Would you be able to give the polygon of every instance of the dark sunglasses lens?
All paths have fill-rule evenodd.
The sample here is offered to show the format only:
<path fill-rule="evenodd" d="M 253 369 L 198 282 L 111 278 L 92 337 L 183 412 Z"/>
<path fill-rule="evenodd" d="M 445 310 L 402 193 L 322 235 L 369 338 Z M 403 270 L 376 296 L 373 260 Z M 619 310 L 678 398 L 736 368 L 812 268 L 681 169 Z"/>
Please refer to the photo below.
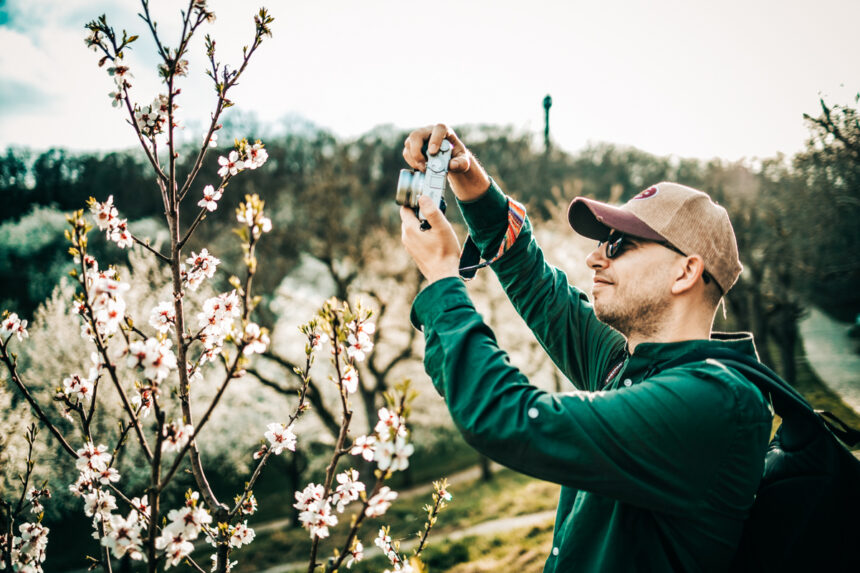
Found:
<path fill-rule="evenodd" d="M 624 239 L 624 235 L 619 233 L 612 233 L 607 240 L 606 254 L 607 258 L 612 259 L 618 254 Z"/>

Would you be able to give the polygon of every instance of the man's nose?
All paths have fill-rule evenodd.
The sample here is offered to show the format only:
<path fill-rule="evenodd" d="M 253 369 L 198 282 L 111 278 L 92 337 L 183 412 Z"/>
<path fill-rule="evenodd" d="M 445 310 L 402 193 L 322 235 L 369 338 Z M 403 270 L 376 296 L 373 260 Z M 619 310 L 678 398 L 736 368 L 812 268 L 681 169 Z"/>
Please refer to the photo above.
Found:
<path fill-rule="evenodd" d="M 608 260 L 605 255 L 605 248 L 603 244 L 598 244 L 586 258 L 586 262 L 590 269 L 605 269 L 608 265 Z"/>

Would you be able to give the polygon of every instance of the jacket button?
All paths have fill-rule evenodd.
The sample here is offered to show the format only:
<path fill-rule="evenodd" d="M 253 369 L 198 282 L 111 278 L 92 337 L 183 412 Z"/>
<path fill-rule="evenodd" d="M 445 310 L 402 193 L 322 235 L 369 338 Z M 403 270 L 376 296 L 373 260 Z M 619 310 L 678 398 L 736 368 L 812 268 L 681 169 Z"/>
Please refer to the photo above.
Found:
<path fill-rule="evenodd" d="M 632 384 L 632 380 L 628 378 L 624 380 L 623 383 L 625 387 L 630 387 Z"/>
<path fill-rule="evenodd" d="M 559 550 L 558 547 L 554 547 L 552 550 L 552 554 L 555 556 L 557 556 L 559 554 Z"/>
<path fill-rule="evenodd" d="M 527 413 L 530 418 L 534 419 L 538 417 L 539 413 L 537 409 L 533 407 L 529 409 Z"/>

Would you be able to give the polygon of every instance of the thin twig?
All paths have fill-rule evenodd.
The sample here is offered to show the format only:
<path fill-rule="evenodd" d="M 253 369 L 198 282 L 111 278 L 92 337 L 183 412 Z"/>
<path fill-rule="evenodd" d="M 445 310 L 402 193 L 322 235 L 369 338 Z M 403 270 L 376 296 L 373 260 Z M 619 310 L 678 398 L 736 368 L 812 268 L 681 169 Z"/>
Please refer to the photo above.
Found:
<path fill-rule="evenodd" d="M 155 255 L 164 262 L 170 263 L 171 259 L 158 251 L 152 247 L 146 242 L 131 234 L 132 239 L 137 243 Z"/>
<path fill-rule="evenodd" d="M 27 388 L 23 383 L 17 371 L 17 363 L 12 360 L 8 353 L 7 347 L 9 339 L 5 341 L 0 340 L 0 352 L 2 352 L 2 359 L 10 373 L 12 380 L 22 393 L 27 401 L 36 413 L 38 418 L 45 424 L 64 449 L 76 459 L 79 457 L 77 453 L 67 442 L 57 428 L 47 417 Z"/>

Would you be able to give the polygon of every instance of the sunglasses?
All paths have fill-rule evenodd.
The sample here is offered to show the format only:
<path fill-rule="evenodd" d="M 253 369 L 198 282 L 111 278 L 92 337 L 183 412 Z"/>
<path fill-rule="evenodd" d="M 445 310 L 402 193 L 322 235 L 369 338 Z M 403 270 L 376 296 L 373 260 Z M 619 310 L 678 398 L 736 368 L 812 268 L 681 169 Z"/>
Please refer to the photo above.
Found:
<path fill-rule="evenodd" d="M 606 243 L 605 256 L 609 259 L 614 259 L 621 255 L 630 246 L 631 238 L 627 237 L 624 233 L 617 231 L 611 231 L 606 239 L 598 243 L 598 249 Z M 669 242 L 654 241 L 654 242 L 683 256 L 688 256 Z M 706 270 L 702 274 L 703 281 L 707 284 L 711 282 L 712 278 Z"/>

